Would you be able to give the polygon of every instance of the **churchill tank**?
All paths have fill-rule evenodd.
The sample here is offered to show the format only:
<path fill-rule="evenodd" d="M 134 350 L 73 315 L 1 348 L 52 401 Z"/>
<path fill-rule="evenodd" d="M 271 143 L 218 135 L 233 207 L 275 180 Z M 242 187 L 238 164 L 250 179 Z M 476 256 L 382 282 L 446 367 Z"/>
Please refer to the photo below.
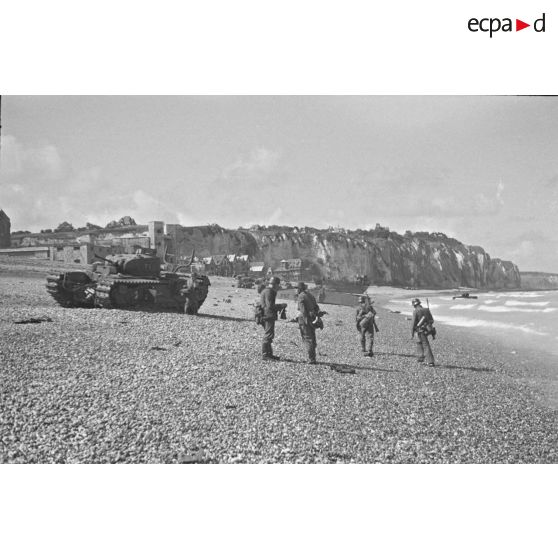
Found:
<path fill-rule="evenodd" d="M 125 254 L 113 255 L 106 258 L 96 257 L 99 261 L 93 263 L 90 270 L 71 271 L 47 275 L 46 289 L 59 305 L 66 307 L 87 307 L 137 309 L 172 309 L 189 314 L 197 314 L 207 296 L 210 282 L 208 277 L 194 272 L 190 273 L 162 270 L 162 260 L 154 255 L 139 252 L 135 254 Z"/>

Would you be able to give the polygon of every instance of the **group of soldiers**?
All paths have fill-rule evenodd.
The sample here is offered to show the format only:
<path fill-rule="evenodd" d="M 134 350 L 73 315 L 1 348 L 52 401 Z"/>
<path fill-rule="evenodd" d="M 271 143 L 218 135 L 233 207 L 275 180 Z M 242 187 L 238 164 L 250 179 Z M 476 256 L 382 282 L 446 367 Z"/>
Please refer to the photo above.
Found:
<path fill-rule="evenodd" d="M 306 346 L 309 364 L 316 364 L 316 328 L 323 325 L 321 318 L 322 313 L 314 296 L 308 291 L 306 283 L 301 282 L 297 283 L 297 300 L 298 314 L 296 320 L 298 324 L 302 339 Z M 286 303 L 276 303 L 276 296 L 279 289 L 281 280 L 277 277 L 273 277 L 270 281 L 269 286 L 262 291 L 260 304 L 263 312 L 261 323 L 264 329 L 262 344 L 262 360 L 280 360 L 273 354 L 272 345 L 275 333 L 275 323 L 278 313 L 285 317 Z"/>
<path fill-rule="evenodd" d="M 323 323 L 321 317 L 325 312 L 321 311 L 316 299 L 307 289 L 307 285 L 303 282 L 299 282 L 296 287 L 297 293 L 296 297 L 298 314 L 295 320 L 298 324 L 301 336 L 306 348 L 309 364 L 316 364 L 316 329 L 323 329 Z M 287 303 L 276 303 L 277 292 L 280 288 L 281 281 L 279 277 L 272 277 L 268 286 L 261 291 L 261 297 L 259 307 L 261 314 L 258 322 L 264 329 L 262 344 L 262 360 L 267 361 L 281 360 L 273 354 L 272 344 L 275 334 L 275 323 L 279 316 L 286 318 Z M 436 331 L 433 325 L 433 318 L 429 308 L 423 308 L 420 300 L 416 298 L 411 301 L 414 309 L 411 336 L 412 340 L 417 334 L 417 361 L 434 367 L 434 359 L 428 338 L 430 335 L 435 339 Z M 364 355 L 370 357 L 374 356 L 373 350 L 375 333 L 380 332 L 376 322 L 376 312 L 369 297 L 365 296 L 359 296 L 359 305 L 356 311 L 356 327 L 360 335 L 361 348 Z"/>

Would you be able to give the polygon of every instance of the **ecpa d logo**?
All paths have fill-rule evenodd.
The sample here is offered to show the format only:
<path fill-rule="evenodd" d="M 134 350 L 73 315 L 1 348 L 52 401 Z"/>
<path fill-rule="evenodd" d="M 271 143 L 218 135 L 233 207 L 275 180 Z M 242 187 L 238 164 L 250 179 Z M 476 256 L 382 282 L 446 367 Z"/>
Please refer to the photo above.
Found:
<path fill-rule="evenodd" d="M 472 32 L 488 32 L 491 39 L 495 32 L 507 32 L 520 31 L 532 25 L 519 19 L 515 19 L 515 30 L 513 27 L 512 18 L 480 18 L 482 19 L 472 18 L 468 22 L 468 29 Z M 535 32 L 545 32 L 545 13 L 543 13 L 541 17 L 535 20 L 532 26 Z"/>

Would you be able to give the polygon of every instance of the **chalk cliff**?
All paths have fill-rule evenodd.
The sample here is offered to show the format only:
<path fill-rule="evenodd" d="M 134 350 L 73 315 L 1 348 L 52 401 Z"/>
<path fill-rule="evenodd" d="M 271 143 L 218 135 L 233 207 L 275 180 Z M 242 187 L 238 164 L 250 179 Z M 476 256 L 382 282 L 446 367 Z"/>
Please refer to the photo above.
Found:
<path fill-rule="evenodd" d="M 369 231 L 322 230 L 292 227 L 254 227 L 250 229 L 228 230 L 215 225 L 202 227 L 185 227 L 175 226 L 173 237 L 174 249 L 178 255 L 189 255 L 194 247 L 198 256 L 221 254 L 248 254 L 254 259 L 262 261 L 276 269 L 282 259 L 302 258 L 305 278 L 320 277 L 337 281 L 354 281 L 357 275 L 367 276 L 371 284 L 423 288 L 452 288 L 461 286 L 476 288 L 509 289 L 521 287 L 520 273 L 516 265 L 511 262 L 490 257 L 483 248 L 476 246 L 467 246 L 440 233 L 408 233 L 401 235 L 380 227 Z"/>

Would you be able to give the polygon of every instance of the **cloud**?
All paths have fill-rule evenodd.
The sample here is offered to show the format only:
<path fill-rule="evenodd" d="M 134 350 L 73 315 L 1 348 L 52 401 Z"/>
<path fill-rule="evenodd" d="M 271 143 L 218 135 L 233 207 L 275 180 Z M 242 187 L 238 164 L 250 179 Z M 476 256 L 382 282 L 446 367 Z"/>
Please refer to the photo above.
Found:
<path fill-rule="evenodd" d="M 221 225 L 235 227 L 242 223 L 262 223 L 272 217 L 277 220 L 287 217 L 282 211 L 277 213 L 278 209 L 289 196 L 286 192 L 288 185 L 288 174 L 285 169 L 285 163 L 281 153 L 264 147 L 256 147 L 236 158 L 234 162 L 226 166 L 204 192 L 205 204 L 199 204 L 200 210 L 207 215 L 213 213 L 220 216 L 218 220 Z"/>
<path fill-rule="evenodd" d="M 503 195 L 505 188 L 504 184 L 501 180 L 497 187 L 496 198 L 499 203 L 504 204 Z"/>
<path fill-rule="evenodd" d="M 0 179 L 2 184 L 1 199 L 2 207 L 11 219 L 12 230 L 25 229 L 35 231 L 45 228 L 53 228 L 63 221 L 71 222 L 76 227 L 83 226 L 88 222 L 103 225 L 124 215 L 130 215 L 140 223 L 155 219 L 157 210 L 161 213 L 160 217 L 170 222 L 178 222 L 185 215 L 179 215 L 166 196 L 159 200 L 140 190 L 130 189 L 124 193 L 105 173 L 102 167 L 98 166 L 75 170 L 65 164 L 56 146 L 26 147 L 13 136 L 4 136 L 2 140 L 2 163 Z"/>
<path fill-rule="evenodd" d="M 133 194 L 130 212 L 132 212 L 135 219 L 138 223 L 147 223 L 153 220 L 160 220 L 166 223 L 188 225 L 192 220 L 191 216 L 183 212 L 177 212 L 172 200 L 167 196 L 162 196 L 156 197 L 139 189 Z"/>
<path fill-rule="evenodd" d="M 485 215 L 495 215 L 501 211 L 504 205 L 504 185 L 501 183 L 494 187 L 481 187 L 466 183 L 462 179 L 453 176 L 449 170 L 443 168 L 435 169 L 427 167 L 409 167 L 393 168 L 381 166 L 352 181 L 343 193 L 345 199 L 363 200 L 356 205 L 356 211 L 371 210 L 385 223 L 395 217 L 416 217 L 444 219 L 469 217 Z"/>
<path fill-rule="evenodd" d="M 258 147 L 251 150 L 249 153 L 239 157 L 235 162 L 224 169 L 221 176 L 224 180 L 248 179 L 268 175 L 276 170 L 280 159 L 280 153 L 268 149 L 264 147 Z"/>
<path fill-rule="evenodd" d="M 465 202 L 463 209 L 459 214 L 493 215 L 498 213 L 503 206 L 503 203 L 501 194 L 498 190 L 494 196 L 482 193 L 473 195 L 470 199 L 470 203 Z"/>
<path fill-rule="evenodd" d="M 519 242 L 526 242 L 524 241 L 539 243 L 552 243 L 553 241 L 551 237 L 537 230 L 530 230 L 524 232 L 512 240 L 512 244 L 515 244 Z"/>
<path fill-rule="evenodd" d="M 16 141 L 15 137 L 8 135 L 0 137 L 1 146 L 0 155 L 0 171 L 4 179 L 16 177 L 20 174 L 22 167 L 22 159 L 21 146 Z"/>
<path fill-rule="evenodd" d="M 260 224 L 265 225 L 271 225 L 278 224 L 283 214 L 283 211 L 281 207 L 279 207 L 274 211 L 266 218 L 264 218 Z"/>
<path fill-rule="evenodd" d="M 456 217 L 488 215 L 494 215 L 500 212 L 504 205 L 503 194 L 504 188 L 503 184 L 499 184 L 494 191 L 486 190 L 486 192 L 474 193 L 469 193 L 471 189 L 448 188 L 448 193 L 433 199 L 430 207 L 428 207 L 428 200 L 421 199 L 418 207 L 424 215 L 440 217 Z"/>
<path fill-rule="evenodd" d="M 512 260 L 513 261 L 520 262 L 527 261 L 531 261 L 533 257 L 541 252 L 541 245 L 529 240 L 525 240 L 520 242 L 508 251 Z"/>
<path fill-rule="evenodd" d="M 6 179 L 10 178 L 12 179 L 27 175 L 36 175 L 42 177 L 42 179 L 50 181 L 59 179 L 64 176 L 66 170 L 59 153 L 57 149 L 54 145 L 45 145 L 37 147 L 30 147 L 24 146 L 13 136 L 9 135 L 2 137 L 1 163 L 2 169 L 2 176 Z"/>
<path fill-rule="evenodd" d="M 508 237 L 492 240 L 495 250 L 493 256 L 511 260 L 518 265 L 521 270 L 542 271 L 558 272 L 558 249 L 554 240 L 551 234 L 547 234 L 541 229 L 532 229 L 516 234 L 512 234 Z"/>
<path fill-rule="evenodd" d="M 24 161 L 26 165 L 35 170 L 35 172 L 40 173 L 46 178 L 50 180 L 55 180 L 63 177 L 65 173 L 65 168 L 62 162 L 62 160 L 55 146 L 48 145 L 43 147 L 29 150 L 26 152 Z"/>
<path fill-rule="evenodd" d="M 558 189 L 558 174 L 555 174 L 543 183 L 543 187 L 553 189 Z"/>

